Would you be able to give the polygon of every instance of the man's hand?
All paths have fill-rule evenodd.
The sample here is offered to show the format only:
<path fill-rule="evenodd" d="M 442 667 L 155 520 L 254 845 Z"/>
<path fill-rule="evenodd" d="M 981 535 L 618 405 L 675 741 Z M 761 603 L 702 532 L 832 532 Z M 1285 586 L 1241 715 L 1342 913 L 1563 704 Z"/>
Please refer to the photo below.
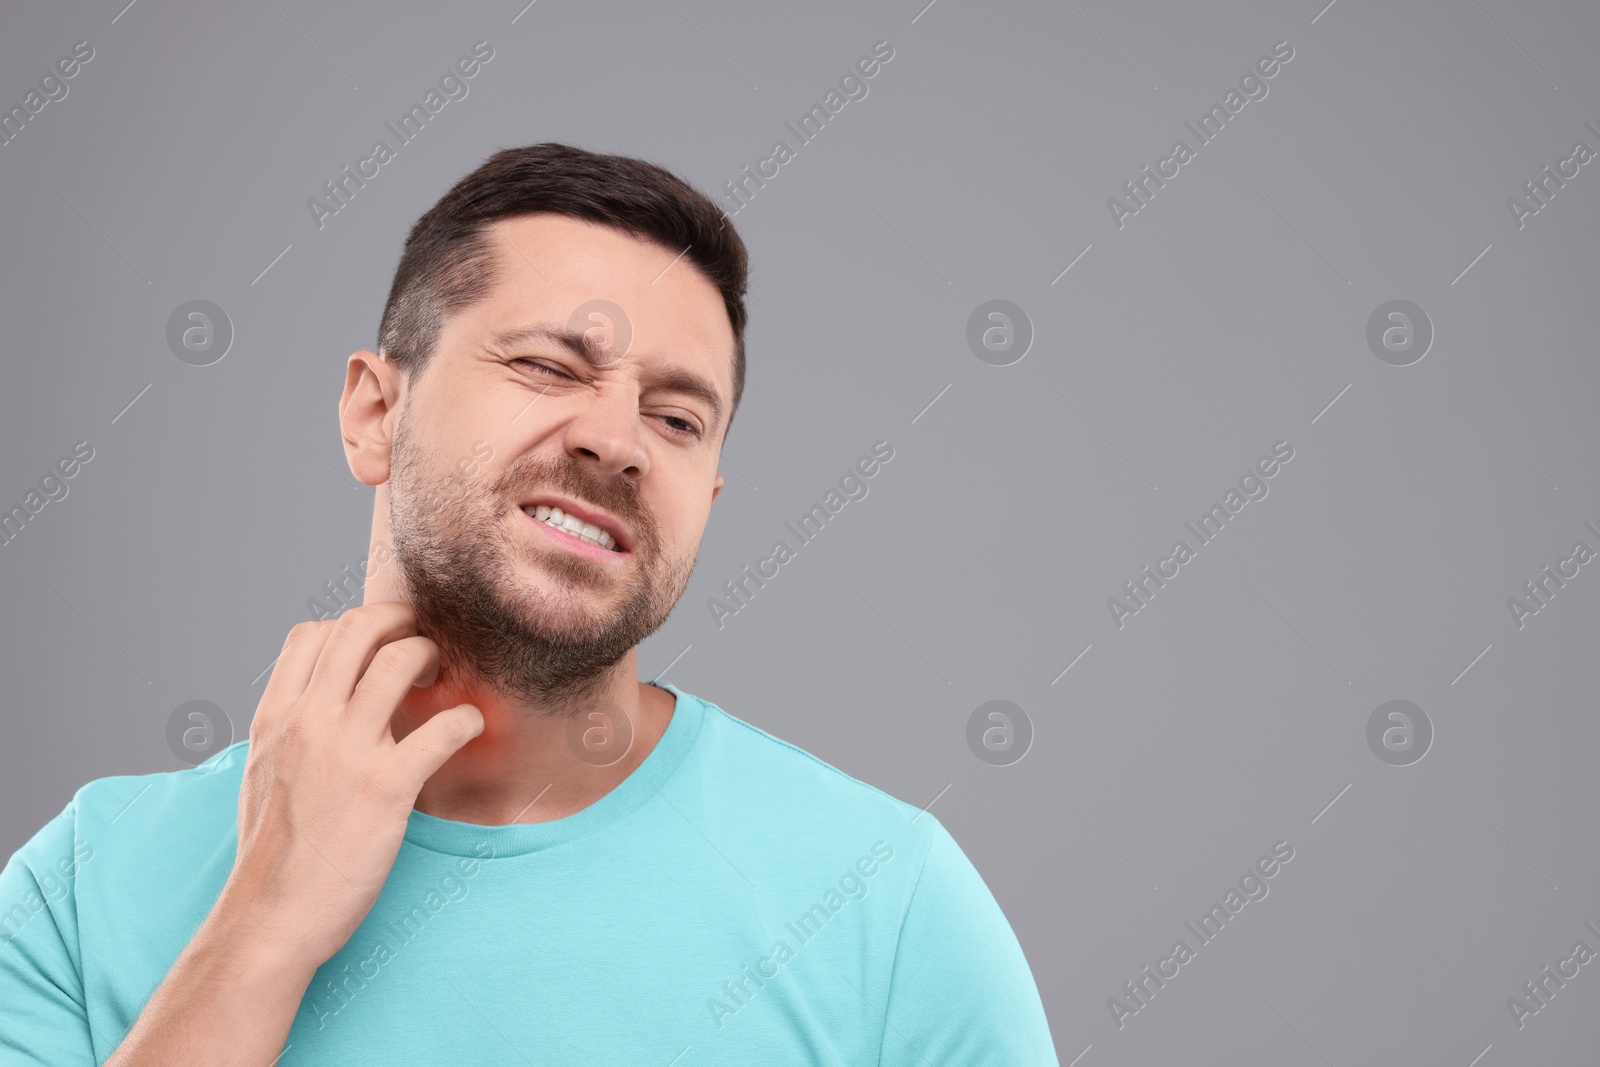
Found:
<path fill-rule="evenodd" d="M 430 685 L 438 678 L 438 645 L 416 633 L 413 609 L 401 602 L 380 602 L 349 609 L 337 621 L 303 622 L 292 629 L 254 716 L 239 797 L 238 846 L 234 867 L 215 905 L 106 1067 L 178 1062 L 269 1063 L 279 1053 L 312 976 L 352 935 L 372 908 L 394 863 L 419 789 L 447 759 L 483 730 L 482 712 L 468 703 L 441 711 L 396 743 L 390 728 L 391 715 L 412 687 Z"/>
<path fill-rule="evenodd" d="M 335 621 L 300 623 L 292 629 L 254 716 L 239 800 L 239 849 L 224 897 L 275 928 L 274 940 L 298 960 L 318 967 L 345 945 L 375 903 L 395 860 L 419 789 L 451 755 L 483 730 L 480 710 L 466 704 L 440 711 L 397 744 L 391 732 L 390 718 L 411 687 L 431 685 L 437 678 L 440 651 L 433 641 L 416 633 L 412 608 L 393 600 L 352 608 Z"/>

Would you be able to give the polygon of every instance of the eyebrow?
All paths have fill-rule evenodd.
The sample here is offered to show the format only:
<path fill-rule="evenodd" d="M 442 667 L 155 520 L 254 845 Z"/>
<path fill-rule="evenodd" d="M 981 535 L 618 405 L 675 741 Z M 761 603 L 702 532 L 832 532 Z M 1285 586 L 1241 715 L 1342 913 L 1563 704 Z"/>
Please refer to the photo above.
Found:
<path fill-rule="evenodd" d="M 595 369 L 601 369 L 600 353 L 592 347 L 586 335 L 553 323 L 537 322 L 513 328 L 494 335 L 490 342 L 492 348 L 513 349 L 529 343 L 554 343 Z M 674 366 L 664 369 L 645 369 L 642 376 L 645 386 L 691 396 L 701 401 L 710 409 L 712 425 L 706 430 L 709 436 L 722 425 L 723 405 L 716 387 L 703 376 L 683 368 Z"/>

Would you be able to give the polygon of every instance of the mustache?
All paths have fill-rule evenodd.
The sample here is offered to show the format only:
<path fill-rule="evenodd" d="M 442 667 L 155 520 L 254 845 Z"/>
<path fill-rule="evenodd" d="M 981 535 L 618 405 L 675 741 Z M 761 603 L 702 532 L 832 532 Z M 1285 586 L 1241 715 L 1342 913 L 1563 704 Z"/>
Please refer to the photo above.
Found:
<path fill-rule="evenodd" d="M 576 461 L 558 461 L 526 456 L 508 468 L 491 489 L 495 495 L 508 497 L 512 508 L 542 490 L 558 492 L 579 502 L 612 513 L 629 526 L 642 544 L 653 545 L 657 539 L 657 529 L 653 517 L 641 501 L 639 491 L 633 483 L 621 478 L 604 479 L 594 474 Z"/>

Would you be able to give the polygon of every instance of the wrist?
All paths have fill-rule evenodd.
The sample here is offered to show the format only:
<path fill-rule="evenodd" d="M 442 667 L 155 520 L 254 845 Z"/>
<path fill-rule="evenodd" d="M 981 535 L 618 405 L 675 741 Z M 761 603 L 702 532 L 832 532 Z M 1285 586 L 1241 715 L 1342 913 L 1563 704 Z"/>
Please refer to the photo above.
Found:
<path fill-rule="evenodd" d="M 272 907 L 245 896 L 230 879 L 191 945 L 206 956 L 219 978 L 275 990 L 294 987 L 303 992 L 323 962 L 298 933 L 296 920 Z"/>

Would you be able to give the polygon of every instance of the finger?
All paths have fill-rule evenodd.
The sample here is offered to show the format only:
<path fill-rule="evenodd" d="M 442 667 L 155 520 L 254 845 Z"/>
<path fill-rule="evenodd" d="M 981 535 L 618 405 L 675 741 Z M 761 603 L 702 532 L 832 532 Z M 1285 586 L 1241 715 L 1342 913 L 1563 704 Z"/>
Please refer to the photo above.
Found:
<path fill-rule="evenodd" d="M 387 643 L 416 633 L 414 612 L 410 605 L 399 601 L 381 601 L 348 609 L 335 623 L 314 668 L 306 690 L 307 696 L 320 702 L 324 701 L 342 708 L 349 702 L 356 687 L 380 647 Z"/>
<path fill-rule="evenodd" d="M 389 642 L 377 650 L 371 663 L 358 683 L 346 709 L 346 714 L 352 721 L 367 724 L 376 734 L 389 735 L 389 722 L 400 703 L 413 687 L 430 685 L 437 679 L 440 655 L 438 645 L 427 637 L 412 635 Z"/>
<path fill-rule="evenodd" d="M 307 620 L 296 624 L 289 632 L 264 691 L 257 713 L 257 718 L 275 718 L 275 713 L 293 705 L 305 691 L 315 666 L 333 626 L 333 622 Z"/>
<path fill-rule="evenodd" d="M 413 801 L 424 784 L 450 757 L 467 743 L 482 733 L 484 722 L 481 711 L 472 704 L 462 704 L 438 712 L 396 744 L 391 757 L 396 761 L 396 781 L 404 782 Z"/>

